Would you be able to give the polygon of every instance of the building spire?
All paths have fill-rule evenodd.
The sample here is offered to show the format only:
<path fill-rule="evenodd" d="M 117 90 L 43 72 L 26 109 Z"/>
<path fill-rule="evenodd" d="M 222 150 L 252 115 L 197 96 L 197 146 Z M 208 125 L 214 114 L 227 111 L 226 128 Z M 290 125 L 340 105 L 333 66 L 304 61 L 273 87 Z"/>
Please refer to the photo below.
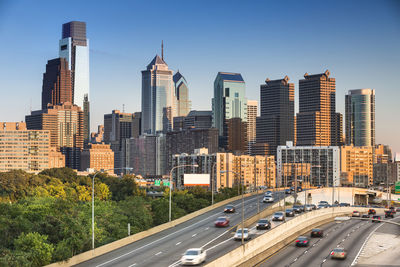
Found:
<path fill-rule="evenodd" d="M 163 62 L 164 61 L 163 50 L 163 41 L 162 39 L 161 49 L 162 49 L 161 53 L 162 57 Z"/>

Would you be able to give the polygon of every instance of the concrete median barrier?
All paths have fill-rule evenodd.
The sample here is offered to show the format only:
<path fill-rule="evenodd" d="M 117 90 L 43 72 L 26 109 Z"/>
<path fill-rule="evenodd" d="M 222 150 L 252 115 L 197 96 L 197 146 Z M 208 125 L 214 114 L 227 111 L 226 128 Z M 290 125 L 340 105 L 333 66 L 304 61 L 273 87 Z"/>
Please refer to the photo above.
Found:
<path fill-rule="evenodd" d="M 349 215 L 356 209 L 363 213 L 367 212 L 369 208 L 339 207 L 310 211 L 294 218 L 278 226 L 256 238 L 235 249 L 223 256 L 209 263 L 205 266 L 209 267 L 228 266 L 253 266 L 273 253 L 293 241 L 298 236 L 310 230 L 311 228 L 333 220 L 337 216 Z M 383 212 L 383 209 L 375 209 L 379 212 Z"/>

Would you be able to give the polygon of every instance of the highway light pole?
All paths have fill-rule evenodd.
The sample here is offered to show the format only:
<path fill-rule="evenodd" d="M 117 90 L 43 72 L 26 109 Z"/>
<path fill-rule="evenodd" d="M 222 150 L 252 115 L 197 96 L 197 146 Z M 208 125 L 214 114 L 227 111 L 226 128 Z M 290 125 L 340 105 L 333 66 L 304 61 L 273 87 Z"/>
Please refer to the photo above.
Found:
<path fill-rule="evenodd" d="M 211 188 L 212 192 L 212 201 L 211 205 L 215 204 L 214 203 L 214 188 L 216 180 L 216 163 L 218 162 L 214 162 L 211 169 L 211 173 L 212 179 L 211 178 L 212 184 Z M 215 167 L 215 172 L 213 172 L 214 170 Z"/>
<path fill-rule="evenodd" d="M 101 170 L 96 172 L 92 178 L 92 250 L 94 254 L 95 245 L 95 241 L 94 226 L 94 186 L 95 178 L 97 174 L 102 173 L 106 171 L 117 170 L 133 170 L 133 168 L 125 167 L 123 168 L 116 168 L 108 169 L 104 170 L 104 169 Z"/>
<path fill-rule="evenodd" d="M 242 187 L 242 228 L 241 226 L 242 234 L 242 245 L 244 245 L 244 193 L 243 195 L 244 191 Z M 233 171 L 229 170 L 223 170 L 225 171 L 220 171 L 221 175 L 223 173 L 231 172 L 234 173 L 237 177 L 241 177 L 242 178 L 239 174 Z"/>
<path fill-rule="evenodd" d="M 171 218 L 172 202 L 172 174 L 173 170 L 182 167 L 190 167 L 188 166 L 194 167 L 198 167 L 198 164 L 186 164 L 184 165 L 179 165 L 172 168 L 170 172 L 169 181 L 169 222 L 171 222 Z"/>

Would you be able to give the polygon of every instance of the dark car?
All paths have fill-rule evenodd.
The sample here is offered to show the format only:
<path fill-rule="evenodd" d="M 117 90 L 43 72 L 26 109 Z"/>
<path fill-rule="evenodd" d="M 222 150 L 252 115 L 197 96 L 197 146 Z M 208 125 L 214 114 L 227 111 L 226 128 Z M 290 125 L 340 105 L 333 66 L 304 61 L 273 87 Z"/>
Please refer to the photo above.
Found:
<path fill-rule="evenodd" d="M 396 211 L 396 208 L 394 207 L 390 207 L 389 210 L 391 210 L 395 215 Z"/>
<path fill-rule="evenodd" d="M 270 229 L 271 227 L 271 222 L 267 219 L 260 219 L 257 224 L 256 227 L 257 230 L 266 229 Z"/>
<path fill-rule="evenodd" d="M 342 207 L 350 207 L 350 203 L 340 203 L 339 206 Z"/>
<path fill-rule="evenodd" d="M 291 194 L 292 191 L 289 189 L 285 189 L 285 194 Z"/>
<path fill-rule="evenodd" d="M 381 221 L 381 216 L 379 215 L 374 215 L 372 219 L 372 222 L 376 222 L 380 223 Z"/>
<path fill-rule="evenodd" d="M 312 229 L 311 233 L 311 237 L 323 237 L 323 230 L 318 228 L 314 229 Z"/>
<path fill-rule="evenodd" d="M 225 227 L 229 226 L 230 221 L 229 220 L 227 217 L 219 217 L 215 222 L 215 226 L 218 227 Z"/>
<path fill-rule="evenodd" d="M 224 210 L 225 213 L 234 213 L 235 211 L 235 207 L 232 205 L 227 205 Z"/>
<path fill-rule="evenodd" d="M 295 205 L 294 204 L 293 209 L 295 212 L 296 213 L 300 213 L 304 211 L 304 210 L 303 206 L 299 205 Z"/>
<path fill-rule="evenodd" d="M 369 215 L 375 215 L 376 214 L 376 210 L 374 209 L 369 209 L 368 212 Z"/>
<path fill-rule="evenodd" d="M 400 207 L 397 207 L 396 210 L 396 212 L 400 212 Z"/>
<path fill-rule="evenodd" d="M 364 214 L 360 217 L 363 218 L 370 218 L 370 215 L 368 214 Z"/>
<path fill-rule="evenodd" d="M 388 217 L 393 218 L 394 218 L 394 212 L 391 210 L 385 210 L 385 218 L 390 218 Z"/>
<path fill-rule="evenodd" d="M 296 246 L 309 246 L 309 240 L 308 238 L 304 236 L 301 236 L 297 238 L 295 242 L 296 244 Z"/>
<path fill-rule="evenodd" d="M 286 209 L 285 213 L 286 215 L 286 217 L 294 217 L 295 215 L 295 211 L 292 209 Z"/>
<path fill-rule="evenodd" d="M 313 210 L 316 210 L 317 208 L 318 207 L 314 204 L 309 204 L 311 205 Z"/>

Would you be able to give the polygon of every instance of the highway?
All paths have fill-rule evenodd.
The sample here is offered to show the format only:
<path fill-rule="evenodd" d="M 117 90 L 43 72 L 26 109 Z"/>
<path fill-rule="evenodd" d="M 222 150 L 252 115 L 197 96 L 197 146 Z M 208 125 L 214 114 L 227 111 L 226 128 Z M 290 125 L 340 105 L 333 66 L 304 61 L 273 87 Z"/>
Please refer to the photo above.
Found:
<path fill-rule="evenodd" d="M 294 267 L 297 266 L 322 266 L 327 267 L 332 266 L 351 266 L 369 234 L 374 231 L 385 233 L 387 232 L 399 234 L 399 226 L 387 223 L 373 223 L 369 221 L 355 220 L 357 219 L 340 222 L 332 222 L 319 227 L 324 230 L 324 236 L 321 238 L 311 238 L 309 247 L 296 247 L 294 242 L 272 255 L 256 266 L 263 267 L 288 266 Z M 348 252 L 346 260 L 334 260 L 330 258 L 330 252 L 336 247 L 344 247 Z M 398 213 L 393 221 L 399 222 L 400 217 Z"/>
<path fill-rule="evenodd" d="M 174 227 L 140 240 L 75 266 L 94 266 L 98 267 L 113 266 L 121 267 L 154 266 L 176 266 L 180 264 L 179 260 L 181 256 L 188 248 L 203 247 L 207 250 L 207 261 L 211 261 L 221 256 L 227 252 L 239 246 L 241 243 L 233 240 L 233 232 L 228 230 L 230 227 L 226 228 L 216 228 L 214 225 L 215 220 L 220 216 L 228 216 L 230 219 L 230 226 L 233 226 L 241 222 L 241 213 L 242 209 L 241 200 L 238 200 L 231 203 L 237 208 L 235 214 L 223 214 L 224 207 L 217 208 L 204 214 Z M 246 197 L 245 200 L 245 218 L 251 217 L 257 213 L 257 202 L 262 200 L 263 195 Z M 271 205 L 260 202 L 260 211 Z M 283 196 L 283 191 L 274 193 L 275 201 L 279 196 Z M 265 232 L 253 230 L 250 233 L 255 237 L 256 235 Z"/>

